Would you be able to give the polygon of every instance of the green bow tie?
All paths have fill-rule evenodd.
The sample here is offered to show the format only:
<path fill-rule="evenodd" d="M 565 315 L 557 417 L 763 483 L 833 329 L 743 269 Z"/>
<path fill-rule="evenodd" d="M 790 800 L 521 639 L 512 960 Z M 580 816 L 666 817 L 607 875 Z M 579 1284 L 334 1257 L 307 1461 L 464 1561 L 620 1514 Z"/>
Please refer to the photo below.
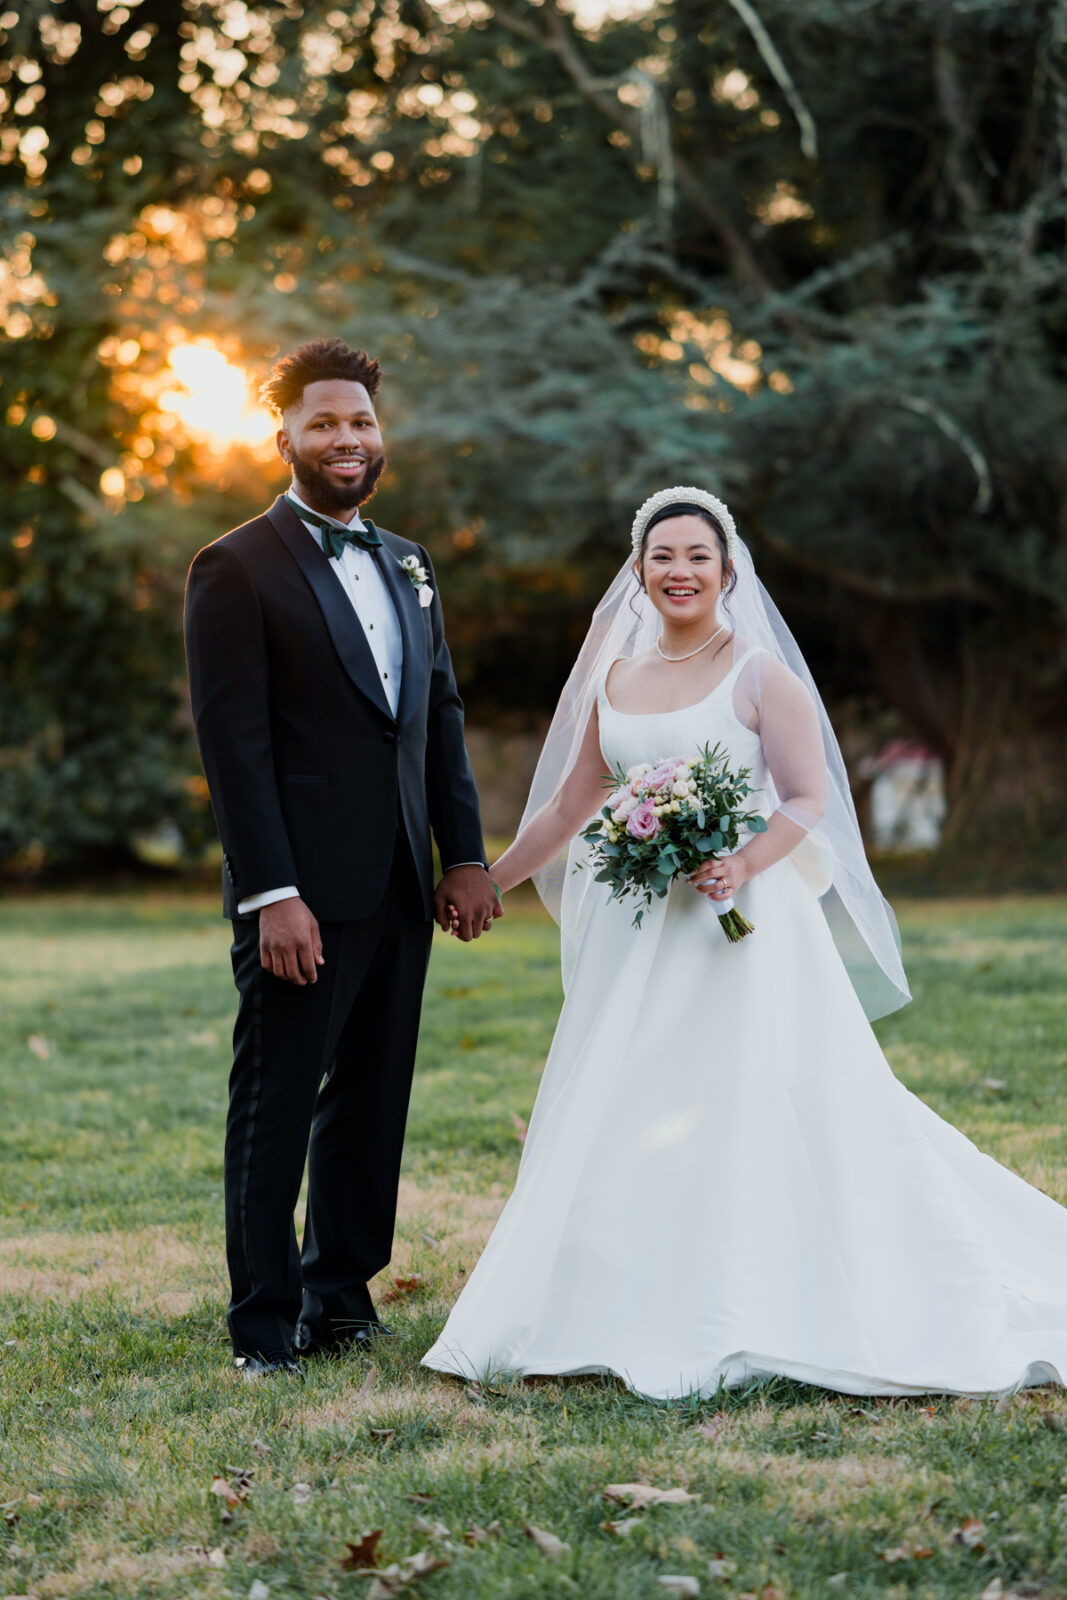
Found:
<path fill-rule="evenodd" d="M 380 547 L 382 543 L 381 535 L 371 519 L 362 519 L 365 525 L 361 528 L 347 526 L 323 519 L 319 513 L 310 512 L 287 495 L 285 501 L 301 520 L 318 522 L 325 553 L 331 558 L 336 559 L 342 555 L 345 545 L 349 543 L 370 550 Z"/>

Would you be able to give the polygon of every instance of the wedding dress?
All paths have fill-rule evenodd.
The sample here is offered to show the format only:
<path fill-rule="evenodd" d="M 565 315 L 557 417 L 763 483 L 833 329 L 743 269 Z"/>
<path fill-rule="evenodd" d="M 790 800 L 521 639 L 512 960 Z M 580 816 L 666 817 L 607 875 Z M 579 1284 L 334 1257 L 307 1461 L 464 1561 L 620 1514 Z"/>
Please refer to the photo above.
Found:
<path fill-rule="evenodd" d="M 777 1374 L 853 1394 L 984 1393 L 1067 1379 L 1067 1210 L 985 1155 L 896 1081 L 871 1029 L 810 882 L 801 850 L 743 884 L 736 903 L 756 931 L 735 946 L 723 937 L 714 906 L 682 880 L 632 928 L 634 901 L 615 902 L 596 884 L 527 1136 L 514 1192 L 425 1365 L 472 1379 L 497 1374 L 615 1374 L 640 1395 L 670 1400 Z M 765 742 L 750 723 L 759 650 L 749 650 L 705 699 L 681 711 L 647 714 L 617 712 L 600 682 L 597 700 L 604 769 L 688 754 L 721 742 L 733 767 L 750 766 L 755 787 L 769 783 Z"/>

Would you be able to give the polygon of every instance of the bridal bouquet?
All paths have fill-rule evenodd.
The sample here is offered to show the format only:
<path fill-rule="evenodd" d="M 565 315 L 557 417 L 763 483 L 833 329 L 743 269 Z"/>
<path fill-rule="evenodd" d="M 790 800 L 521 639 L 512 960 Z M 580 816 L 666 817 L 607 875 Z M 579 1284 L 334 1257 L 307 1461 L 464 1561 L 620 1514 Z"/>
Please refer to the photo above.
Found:
<path fill-rule="evenodd" d="M 653 896 L 665 897 L 675 876 L 691 874 L 710 859 L 738 850 L 740 829 L 756 834 L 766 830 L 766 821 L 758 812 L 741 809 L 746 797 L 751 793 L 748 768 L 730 773 L 726 753 L 717 745 L 698 756 L 673 758 L 616 770 L 610 781 L 616 786 L 598 816 L 581 834 L 589 842 L 596 882 L 609 883 L 614 900 L 631 894 L 645 902 L 636 913 L 633 925 L 639 929 L 645 909 L 651 906 Z M 736 942 L 754 930 L 729 901 L 719 904 L 719 921 L 729 941 Z"/>

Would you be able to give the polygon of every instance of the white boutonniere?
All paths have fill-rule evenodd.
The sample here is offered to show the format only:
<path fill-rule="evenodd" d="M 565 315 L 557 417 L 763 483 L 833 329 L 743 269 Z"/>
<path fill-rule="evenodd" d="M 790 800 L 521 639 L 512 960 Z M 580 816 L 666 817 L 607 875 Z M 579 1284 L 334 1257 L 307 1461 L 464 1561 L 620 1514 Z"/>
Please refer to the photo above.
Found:
<path fill-rule="evenodd" d="M 401 560 L 399 564 L 409 579 L 415 591 L 420 607 L 425 608 L 431 604 L 433 597 L 433 591 L 428 582 L 429 575 L 426 568 L 421 564 L 416 556 L 410 555 Z"/>

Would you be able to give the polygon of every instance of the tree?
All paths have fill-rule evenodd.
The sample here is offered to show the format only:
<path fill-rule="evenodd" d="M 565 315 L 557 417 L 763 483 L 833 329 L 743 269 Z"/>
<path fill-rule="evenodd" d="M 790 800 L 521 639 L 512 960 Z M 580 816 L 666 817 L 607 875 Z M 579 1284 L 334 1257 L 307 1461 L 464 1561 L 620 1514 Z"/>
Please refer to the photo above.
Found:
<path fill-rule="evenodd" d="M 160 710 L 179 675 L 178 590 L 187 555 L 262 500 L 252 461 L 223 470 L 161 412 L 158 396 L 174 331 L 207 336 L 252 366 L 324 325 L 384 355 L 387 438 L 402 472 L 386 480 L 376 514 L 426 542 L 440 571 L 466 694 L 482 715 L 550 707 L 594 600 L 622 558 L 632 506 L 664 481 L 703 481 L 724 493 L 833 700 L 879 704 L 946 757 L 955 835 L 1062 825 L 1065 641 L 1063 394 L 1064 83 L 1052 0 L 886 0 L 666 0 L 644 15 L 583 30 L 556 0 L 369 0 L 349 14 L 328 5 L 163 4 L 145 12 L 65 1 L 25 7 L 9 40 L 8 100 L 1 116 L 11 350 L 2 391 L 13 441 L 6 491 L 28 540 L 4 553 L 0 665 L 19 675 L 15 707 L 0 726 L 0 804 L 8 850 L 37 839 L 55 853 L 175 809 L 194 770 L 187 732 Z M 61 755 L 80 744 L 102 794 L 115 758 L 130 777 L 130 803 L 107 823 L 87 819 Z M 57 605 L 83 654 L 37 647 L 31 634 Z M 48 587 L 66 581 L 54 552 L 78 549 L 68 601 Z M 101 499 L 100 473 L 118 470 L 124 498 Z M 48 820 L 45 794 L 64 794 L 67 811 Z"/>

